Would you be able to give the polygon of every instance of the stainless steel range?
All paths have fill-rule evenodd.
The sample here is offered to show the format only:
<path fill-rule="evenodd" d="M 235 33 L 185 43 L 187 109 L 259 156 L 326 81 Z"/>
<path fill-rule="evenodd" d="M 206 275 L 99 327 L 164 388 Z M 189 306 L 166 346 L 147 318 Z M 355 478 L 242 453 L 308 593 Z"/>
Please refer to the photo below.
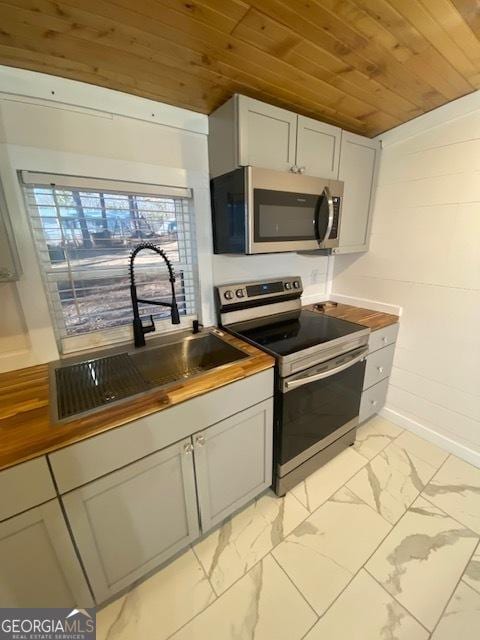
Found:
<path fill-rule="evenodd" d="M 274 490 L 279 495 L 283 495 L 310 474 L 355 441 L 364 375 L 369 329 L 359 325 L 312 311 L 302 310 L 300 298 L 303 290 L 300 276 L 224 285 L 216 288 L 219 323 L 231 333 L 270 353 L 276 358 L 274 453 Z"/>

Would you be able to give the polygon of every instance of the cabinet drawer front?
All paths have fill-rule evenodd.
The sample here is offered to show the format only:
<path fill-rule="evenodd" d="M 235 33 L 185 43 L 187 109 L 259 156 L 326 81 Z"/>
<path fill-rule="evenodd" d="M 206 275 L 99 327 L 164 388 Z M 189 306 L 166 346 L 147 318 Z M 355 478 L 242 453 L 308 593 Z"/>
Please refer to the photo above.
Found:
<path fill-rule="evenodd" d="M 363 392 L 361 400 L 359 420 L 361 423 L 376 413 L 384 406 L 389 382 L 388 378 L 376 384 Z"/>
<path fill-rule="evenodd" d="M 374 331 L 370 333 L 368 347 L 369 345 L 369 352 L 371 353 L 396 342 L 399 328 L 399 324 L 397 323 L 384 328 Z"/>
<path fill-rule="evenodd" d="M 195 463 L 202 532 L 206 531 L 255 497 L 272 483 L 273 402 L 271 398 L 246 410 L 194 436 Z"/>
<path fill-rule="evenodd" d="M 199 430 L 207 427 L 273 395 L 273 368 L 257 374 L 159 412 L 57 451 L 49 456 L 60 493 L 71 490 L 118 469 L 184 438 Z"/>
<path fill-rule="evenodd" d="M 47 501 L 56 496 L 55 490 L 45 456 L 23 463 L 0 472 L 0 521 Z"/>
<path fill-rule="evenodd" d="M 40 506 L 23 513 L 0 524 L 0 600 L 2 607 L 90 607 L 93 603 L 92 598 L 74 549 L 58 500 L 54 499 Z"/>
<path fill-rule="evenodd" d="M 367 358 L 367 363 L 365 373 L 364 384 L 363 388 L 366 389 L 386 378 L 389 376 L 392 368 L 395 345 L 393 344 L 366 356 Z"/>
<path fill-rule="evenodd" d="M 193 462 L 191 453 L 186 454 L 185 445 L 192 445 L 189 438 L 70 493 L 63 497 L 66 512 L 80 553 L 98 604 L 144 575 L 191 542 L 199 533 Z"/>

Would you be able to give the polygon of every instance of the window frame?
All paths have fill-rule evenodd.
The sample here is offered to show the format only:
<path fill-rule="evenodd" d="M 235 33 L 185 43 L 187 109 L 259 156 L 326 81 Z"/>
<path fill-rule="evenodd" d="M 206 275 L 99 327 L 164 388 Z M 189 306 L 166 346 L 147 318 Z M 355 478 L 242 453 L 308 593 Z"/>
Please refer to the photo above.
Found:
<path fill-rule="evenodd" d="M 180 325 L 172 325 L 169 318 L 155 318 L 156 331 L 145 337 L 149 339 L 160 334 L 169 333 L 189 328 L 193 320 L 198 318 L 198 310 L 201 306 L 193 199 L 193 192 L 190 188 L 106 179 L 28 171 L 19 171 L 19 177 L 38 263 L 48 303 L 49 312 L 59 351 L 62 356 L 74 354 L 80 351 L 108 346 L 131 340 L 133 335 L 131 323 L 121 324 L 115 326 L 68 335 L 59 290 L 51 286 L 54 283 L 70 279 L 74 282 L 92 275 L 93 279 L 102 277 L 99 273 L 100 266 L 94 266 L 90 269 L 80 267 L 71 269 L 69 262 L 64 269 L 56 269 L 43 254 L 47 245 L 45 235 L 40 241 L 38 230 L 34 229 L 33 221 L 42 217 L 37 208 L 29 203 L 28 190 L 37 187 L 55 188 L 75 191 L 121 195 L 154 196 L 164 198 L 181 199 L 188 211 L 181 213 L 181 218 L 187 217 L 188 222 L 183 241 L 178 240 L 178 261 L 173 264 L 177 278 L 187 272 L 187 279 L 191 280 L 184 293 L 187 313 L 180 316 Z M 105 267 L 105 277 L 125 277 L 128 273 L 128 261 L 124 266 Z M 138 266 L 139 272 L 157 269 L 157 255 L 150 264 Z M 160 261 L 158 265 L 164 278 L 166 274 L 165 265 Z M 188 311 L 187 297 L 195 310 L 192 314 Z M 147 317 L 150 313 L 142 313 L 142 305 L 140 306 L 141 317 Z M 175 209 L 175 218 L 178 226 L 178 214 Z M 139 239 L 139 243 L 145 240 Z"/>

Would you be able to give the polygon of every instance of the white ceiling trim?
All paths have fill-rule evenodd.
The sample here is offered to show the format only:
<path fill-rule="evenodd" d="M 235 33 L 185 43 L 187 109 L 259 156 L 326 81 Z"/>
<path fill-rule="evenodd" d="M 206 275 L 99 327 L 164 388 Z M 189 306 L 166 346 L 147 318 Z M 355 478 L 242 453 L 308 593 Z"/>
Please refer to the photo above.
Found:
<path fill-rule="evenodd" d="M 22 96 L 46 100 L 50 102 L 58 103 L 91 109 L 101 112 L 133 118 L 206 135 L 208 134 L 208 116 L 189 110 L 121 92 L 85 83 L 36 72 L 0 65 L 0 82 L 1 92 L 5 95 Z"/>

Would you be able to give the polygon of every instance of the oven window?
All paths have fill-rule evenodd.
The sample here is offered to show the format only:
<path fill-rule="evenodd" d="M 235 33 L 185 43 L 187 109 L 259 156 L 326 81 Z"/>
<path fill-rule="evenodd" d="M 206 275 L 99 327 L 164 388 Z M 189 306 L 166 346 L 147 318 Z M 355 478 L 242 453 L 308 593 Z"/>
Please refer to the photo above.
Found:
<path fill-rule="evenodd" d="M 316 240 L 317 232 L 325 234 L 326 226 L 328 219 L 328 204 L 324 213 L 323 196 L 258 189 L 254 189 L 254 238 L 256 242 L 267 242 L 309 240 Z M 317 229 L 316 225 L 320 225 L 322 228 Z"/>
<path fill-rule="evenodd" d="M 279 396 L 277 410 L 280 430 L 277 448 L 280 464 L 284 464 L 292 460 L 314 445 L 318 443 L 358 415 L 359 411 L 364 378 L 365 362 L 363 361 L 327 378 L 306 384 Z"/>

